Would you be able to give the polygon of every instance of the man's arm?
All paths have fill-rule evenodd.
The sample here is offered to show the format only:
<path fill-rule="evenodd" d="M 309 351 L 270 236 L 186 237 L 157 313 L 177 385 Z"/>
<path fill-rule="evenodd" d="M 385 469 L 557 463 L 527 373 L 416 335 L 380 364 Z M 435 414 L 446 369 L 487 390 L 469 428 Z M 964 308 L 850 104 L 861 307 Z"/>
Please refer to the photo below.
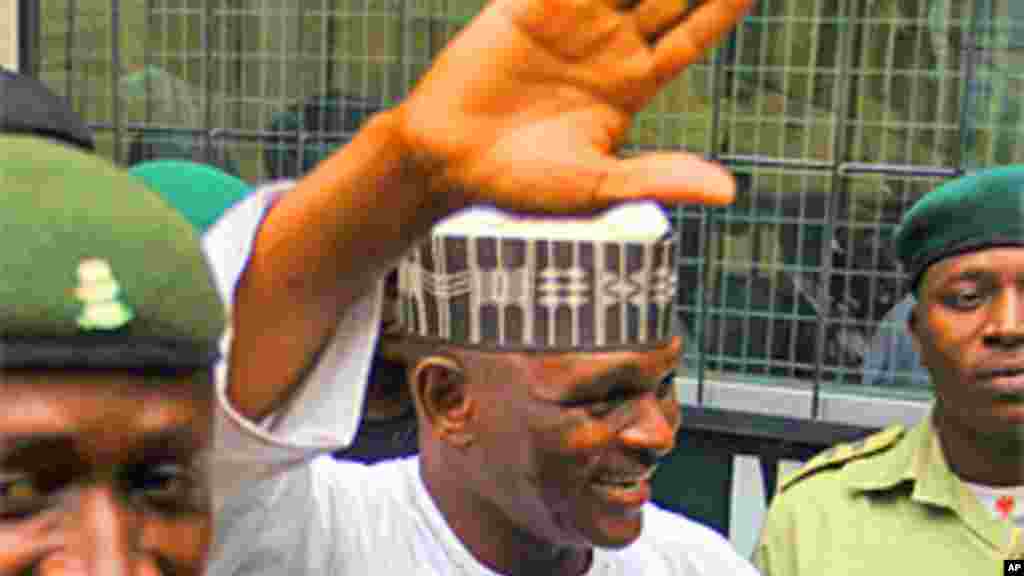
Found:
<path fill-rule="evenodd" d="M 746 12 L 754 0 L 708 0 L 689 11 L 683 0 L 495 0 L 452 41 L 404 103 L 373 118 L 355 139 L 307 176 L 269 212 L 256 237 L 250 259 L 235 290 L 228 399 L 243 416 L 256 421 L 282 405 L 344 314 L 410 245 L 443 216 L 473 203 L 488 203 L 519 211 L 558 213 L 592 212 L 626 200 L 646 197 L 668 203 L 693 202 L 720 204 L 732 201 L 732 178 L 721 168 L 685 153 L 653 154 L 627 159 L 615 157 L 633 118 L 668 81 L 697 59 Z"/>

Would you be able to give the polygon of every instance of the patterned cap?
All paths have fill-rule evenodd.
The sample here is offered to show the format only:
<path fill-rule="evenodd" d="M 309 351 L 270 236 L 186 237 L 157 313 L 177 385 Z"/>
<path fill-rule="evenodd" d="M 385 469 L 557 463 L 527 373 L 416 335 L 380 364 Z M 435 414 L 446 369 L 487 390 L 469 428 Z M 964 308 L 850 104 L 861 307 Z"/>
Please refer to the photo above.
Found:
<path fill-rule="evenodd" d="M 0 68 L 0 133 L 16 134 L 31 134 L 51 138 L 87 150 L 94 150 L 94 140 L 91 132 L 79 116 L 74 113 L 66 100 L 54 94 L 41 82 L 31 77 Z"/>
<path fill-rule="evenodd" d="M 43 368 L 161 370 L 197 371 L 211 367 L 218 358 L 218 342 L 225 323 L 225 314 L 194 228 L 146 186 L 102 158 L 39 137 L 0 135 L 0 273 L 0 368 Z"/>
<path fill-rule="evenodd" d="M 664 345 L 672 335 L 672 309 L 676 287 L 676 254 L 669 223 L 662 209 L 653 202 L 622 204 L 594 218 L 536 218 L 513 215 L 486 206 L 466 209 L 435 225 L 428 239 L 414 248 L 402 260 L 399 267 L 400 318 L 405 333 L 415 338 L 472 348 L 508 351 L 575 351 L 648 348 Z"/>

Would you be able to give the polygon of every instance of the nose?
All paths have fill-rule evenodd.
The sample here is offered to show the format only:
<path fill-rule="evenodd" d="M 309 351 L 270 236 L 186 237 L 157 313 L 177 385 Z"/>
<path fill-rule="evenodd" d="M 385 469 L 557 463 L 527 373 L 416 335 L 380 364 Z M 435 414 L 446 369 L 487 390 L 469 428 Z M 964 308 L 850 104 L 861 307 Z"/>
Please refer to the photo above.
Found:
<path fill-rule="evenodd" d="M 91 486 L 82 489 L 75 497 L 75 501 L 66 517 L 64 545 L 61 550 L 45 560 L 40 567 L 40 574 L 44 576 L 64 574 L 99 576 L 133 576 L 140 573 L 135 568 L 142 568 L 132 559 L 135 555 L 135 538 L 141 531 L 134 513 L 121 501 L 115 491 L 106 486 Z"/>
<path fill-rule="evenodd" d="M 1008 289 L 1002 291 L 992 304 L 985 336 L 985 342 L 992 346 L 1015 347 L 1024 344 L 1024 314 L 1020 308 L 1024 303 L 1024 296 L 1016 289 Z"/>
<path fill-rule="evenodd" d="M 652 393 L 635 400 L 634 413 L 635 417 L 630 425 L 623 429 L 621 436 L 623 442 L 628 446 L 636 450 L 649 452 L 655 459 L 665 456 L 674 446 L 676 433 L 679 426 L 679 407 L 674 400 L 666 401 L 658 398 Z"/>

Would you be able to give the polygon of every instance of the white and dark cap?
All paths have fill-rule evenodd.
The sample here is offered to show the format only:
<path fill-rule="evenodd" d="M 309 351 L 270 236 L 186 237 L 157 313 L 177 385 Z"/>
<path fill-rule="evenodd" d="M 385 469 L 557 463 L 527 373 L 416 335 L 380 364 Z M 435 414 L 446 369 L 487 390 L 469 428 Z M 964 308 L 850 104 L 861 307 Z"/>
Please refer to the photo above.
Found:
<path fill-rule="evenodd" d="M 576 351 L 651 348 L 666 344 L 673 334 L 672 311 L 676 288 L 676 249 L 670 225 L 662 208 L 651 202 L 622 204 L 593 218 L 523 217 L 488 207 L 474 207 L 455 214 L 435 225 L 429 237 L 403 257 L 399 267 L 400 318 L 404 331 L 409 337 L 470 348 L 509 351 Z"/>

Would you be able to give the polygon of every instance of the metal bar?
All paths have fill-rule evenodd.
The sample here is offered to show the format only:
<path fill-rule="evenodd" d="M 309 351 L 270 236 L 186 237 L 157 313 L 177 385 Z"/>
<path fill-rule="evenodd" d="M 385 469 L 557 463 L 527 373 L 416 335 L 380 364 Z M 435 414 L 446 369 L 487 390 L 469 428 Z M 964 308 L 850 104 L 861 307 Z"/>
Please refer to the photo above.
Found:
<path fill-rule="evenodd" d="M 17 6 L 18 34 L 18 69 L 21 74 L 38 78 L 41 60 L 40 41 L 40 3 L 36 0 L 19 0 Z"/>
<path fill-rule="evenodd" d="M 334 22 L 334 15 L 329 10 L 327 0 L 322 0 L 321 4 L 322 32 L 320 56 L 321 60 L 320 85 L 320 93 L 326 95 L 333 84 L 331 77 L 332 73 L 332 68 L 330 64 L 331 56 L 333 52 L 334 36 L 333 24 Z M 321 118 L 322 123 L 326 123 L 326 116 Z"/>
<path fill-rule="evenodd" d="M 954 177 L 958 175 L 960 169 L 936 166 L 922 166 L 870 163 L 852 162 L 841 162 L 838 168 L 840 175 L 847 176 L 861 174 L 872 174 L 911 177 L 928 177 L 932 178 L 943 177 Z"/>
<path fill-rule="evenodd" d="M 295 132 L 297 140 L 296 171 L 296 177 L 304 173 L 305 150 L 307 137 L 305 133 L 306 114 L 305 114 L 306 102 L 301 99 L 298 101 L 299 117 L 299 121 Z M 297 61 L 298 67 L 297 76 L 300 82 L 300 86 L 304 84 L 301 79 L 304 68 L 305 55 L 303 41 L 303 21 L 305 14 L 305 2 L 300 0 L 294 4 L 297 12 L 297 25 L 296 30 L 297 36 L 296 40 L 298 55 Z"/>
<path fill-rule="evenodd" d="M 213 140 L 221 138 L 259 142 L 271 139 L 279 139 L 285 142 L 293 141 L 334 142 L 347 142 L 352 136 L 343 132 L 321 133 L 303 131 L 297 136 L 292 132 L 281 132 L 265 130 L 255 130 L 224 128 L 213 128 L 209 130 L 201 128 L 187 128 L 179 126 L 152 124 L 133 122 L 123 122 L 120 127 L 123 132 L 131 134 L 152 132 L 199 136 L 206 134 Z M 87 124 L 90 129 L 97 132 L 114 131 L 114 125 L 110 122 L 95 122 Z"/>
<path fill-rule="evenodd" d="M 409 37 L 413 32 L 412 27 L 411 2 L 396 0 L 400 18 L 399 48 L 398 52 L 400 56 L 401 86 L 399 91 L 406 92 L 411 90 L 413 78 L 412 69 L 412 58 L 411 47 L 413 43 Z"/>
<path fill-rule="evenodd" d="M 202 154 L 206 162 L 212 162 L 214 158 L 213 149 L 209 137 L 209 131 L 213 126 L 212 103 L 212 84 L 211 80 L 212 68 L 211 64 L 212 56 L 212 32 L 214 24 L 214 0 L 207 0 L 204 4 L 204 9 L 201 22 L 202 27 L 201 40 L 201 48 L 202 52 L 201 61 L 201 88 L 203 95 L 202 104 L 203 127 L 206 131 L 202 140 Z"/>
<path fill-rule="evenodd" d="M 705 388 L 706 353 L 704 344 L 705 340 L 704 333 L 707 321 L 708 305 L 708 295 L 704 285 L 710 258 L 710 243 L 708 239 L 711 233 L 711 217 L 709 208 L 702 207 L 700 220 L 702 229 L 699 238 L 699 251 L 702 256 L 698 268 L 697 291 L 698 319 L 695 337 L 698 344 L 697 365 L 698 384 L 697 389 L 697 401 L 699 405 L 704 402 Z M 722 83 L 724 72 L 723 48 L 716 48 L 713 53 L 711 87 L 712 114 L 707 146 L 709 160 L 717 159 L 719 152 L 720 133 L 721 127 Z"/>
<path fill-rule="evenodd" d="M 77 11 L 77 0 L 68 0 L 66 6 L 66 27 L 65 32 L 66 36 L 65 47 L 65 97 L 70 105 L 74 108 L 73 101 L 74 93 L 73 89 L 74 85 L 73 79 L 75 47 L 75 15 Z"/>
<path fill-rule="evenodd" d="M 121 65 L 120 42 L 120 0 L 111 0 L 111 67 L 110 71 L 111 79 L 112 109 L 114 131 L 113 152 L 114 161 L 120 163 L 122 157 L 121 126 L 122 122 L 120 106 L 120 83 Z"/>
<path fill-rule="evenodd" d="M 770 167 L 787 168 L 797 168 L 822 171 L 827 171 L 832 170 L 834 166 L 834 162 L 816 160 L 810 159 L 788 158 L 772 157 L 760 155 L 747 155 L 723 154 L 717 157 L 718 161 L 731 166 L 748 166 L 766 168 Z"/>
<path fill-rule="evenodd" d="M 144 36 L 143 54 L 144 108 L 144 119 L 147 124 L 151 122 L 153 116 L 151 75 L 150 73 L 152 65 L 152 49 L 151 38 L 154 27 L 154 22 L 152 0 L 146 0 L 144 6 L 146 21 L 146 28 Z"/>
<path fill-rule="evenodd" d="M 839 200 L 843 197 L 843 179 L 839 169 L 845 155 L 847 117 L 851 94 L 848 88 L 850 81 L 850 71 L 853 66 L 854 33 L 851 24 L 853 3 L 857 0 L 847 0 L 841 3 L 841 12 L 838 16 L 841 39 L 839 46 L 841 51 L 837 59 L 839 63 L 840 71 L 835 93 L 839 97 L 834 116 L 833 163 L 831 178 L 831 193 L 825 209 L 820 261 L 821 270 L 817 288 L 817 302 L 822 303 L 830 302 L 829 288 L 832 272 L 832 243 Z M 829 313 L 826 308 L 825 318 L 821 318 L 816 327 L 816 334 L 814 368 L 814 379 L 811 404 L 811 419 L 819 418 L 820 397 Z"/>
<path fill-rule="evenodd" d="M 977 10 L 972 10 L 968 25 L 962 28 L 961 66 L 963 78 L 961 88 L 959 127 L 960 141 L 958 166 L 962 170 L 969 164 L 966 157 L 972 140 L 972 136 L 968 120 L 970 112 L 971 95 L 973 83 L 976 82 L 977 60 L 979 53 L 976 42 L 977 24 Z"/>

